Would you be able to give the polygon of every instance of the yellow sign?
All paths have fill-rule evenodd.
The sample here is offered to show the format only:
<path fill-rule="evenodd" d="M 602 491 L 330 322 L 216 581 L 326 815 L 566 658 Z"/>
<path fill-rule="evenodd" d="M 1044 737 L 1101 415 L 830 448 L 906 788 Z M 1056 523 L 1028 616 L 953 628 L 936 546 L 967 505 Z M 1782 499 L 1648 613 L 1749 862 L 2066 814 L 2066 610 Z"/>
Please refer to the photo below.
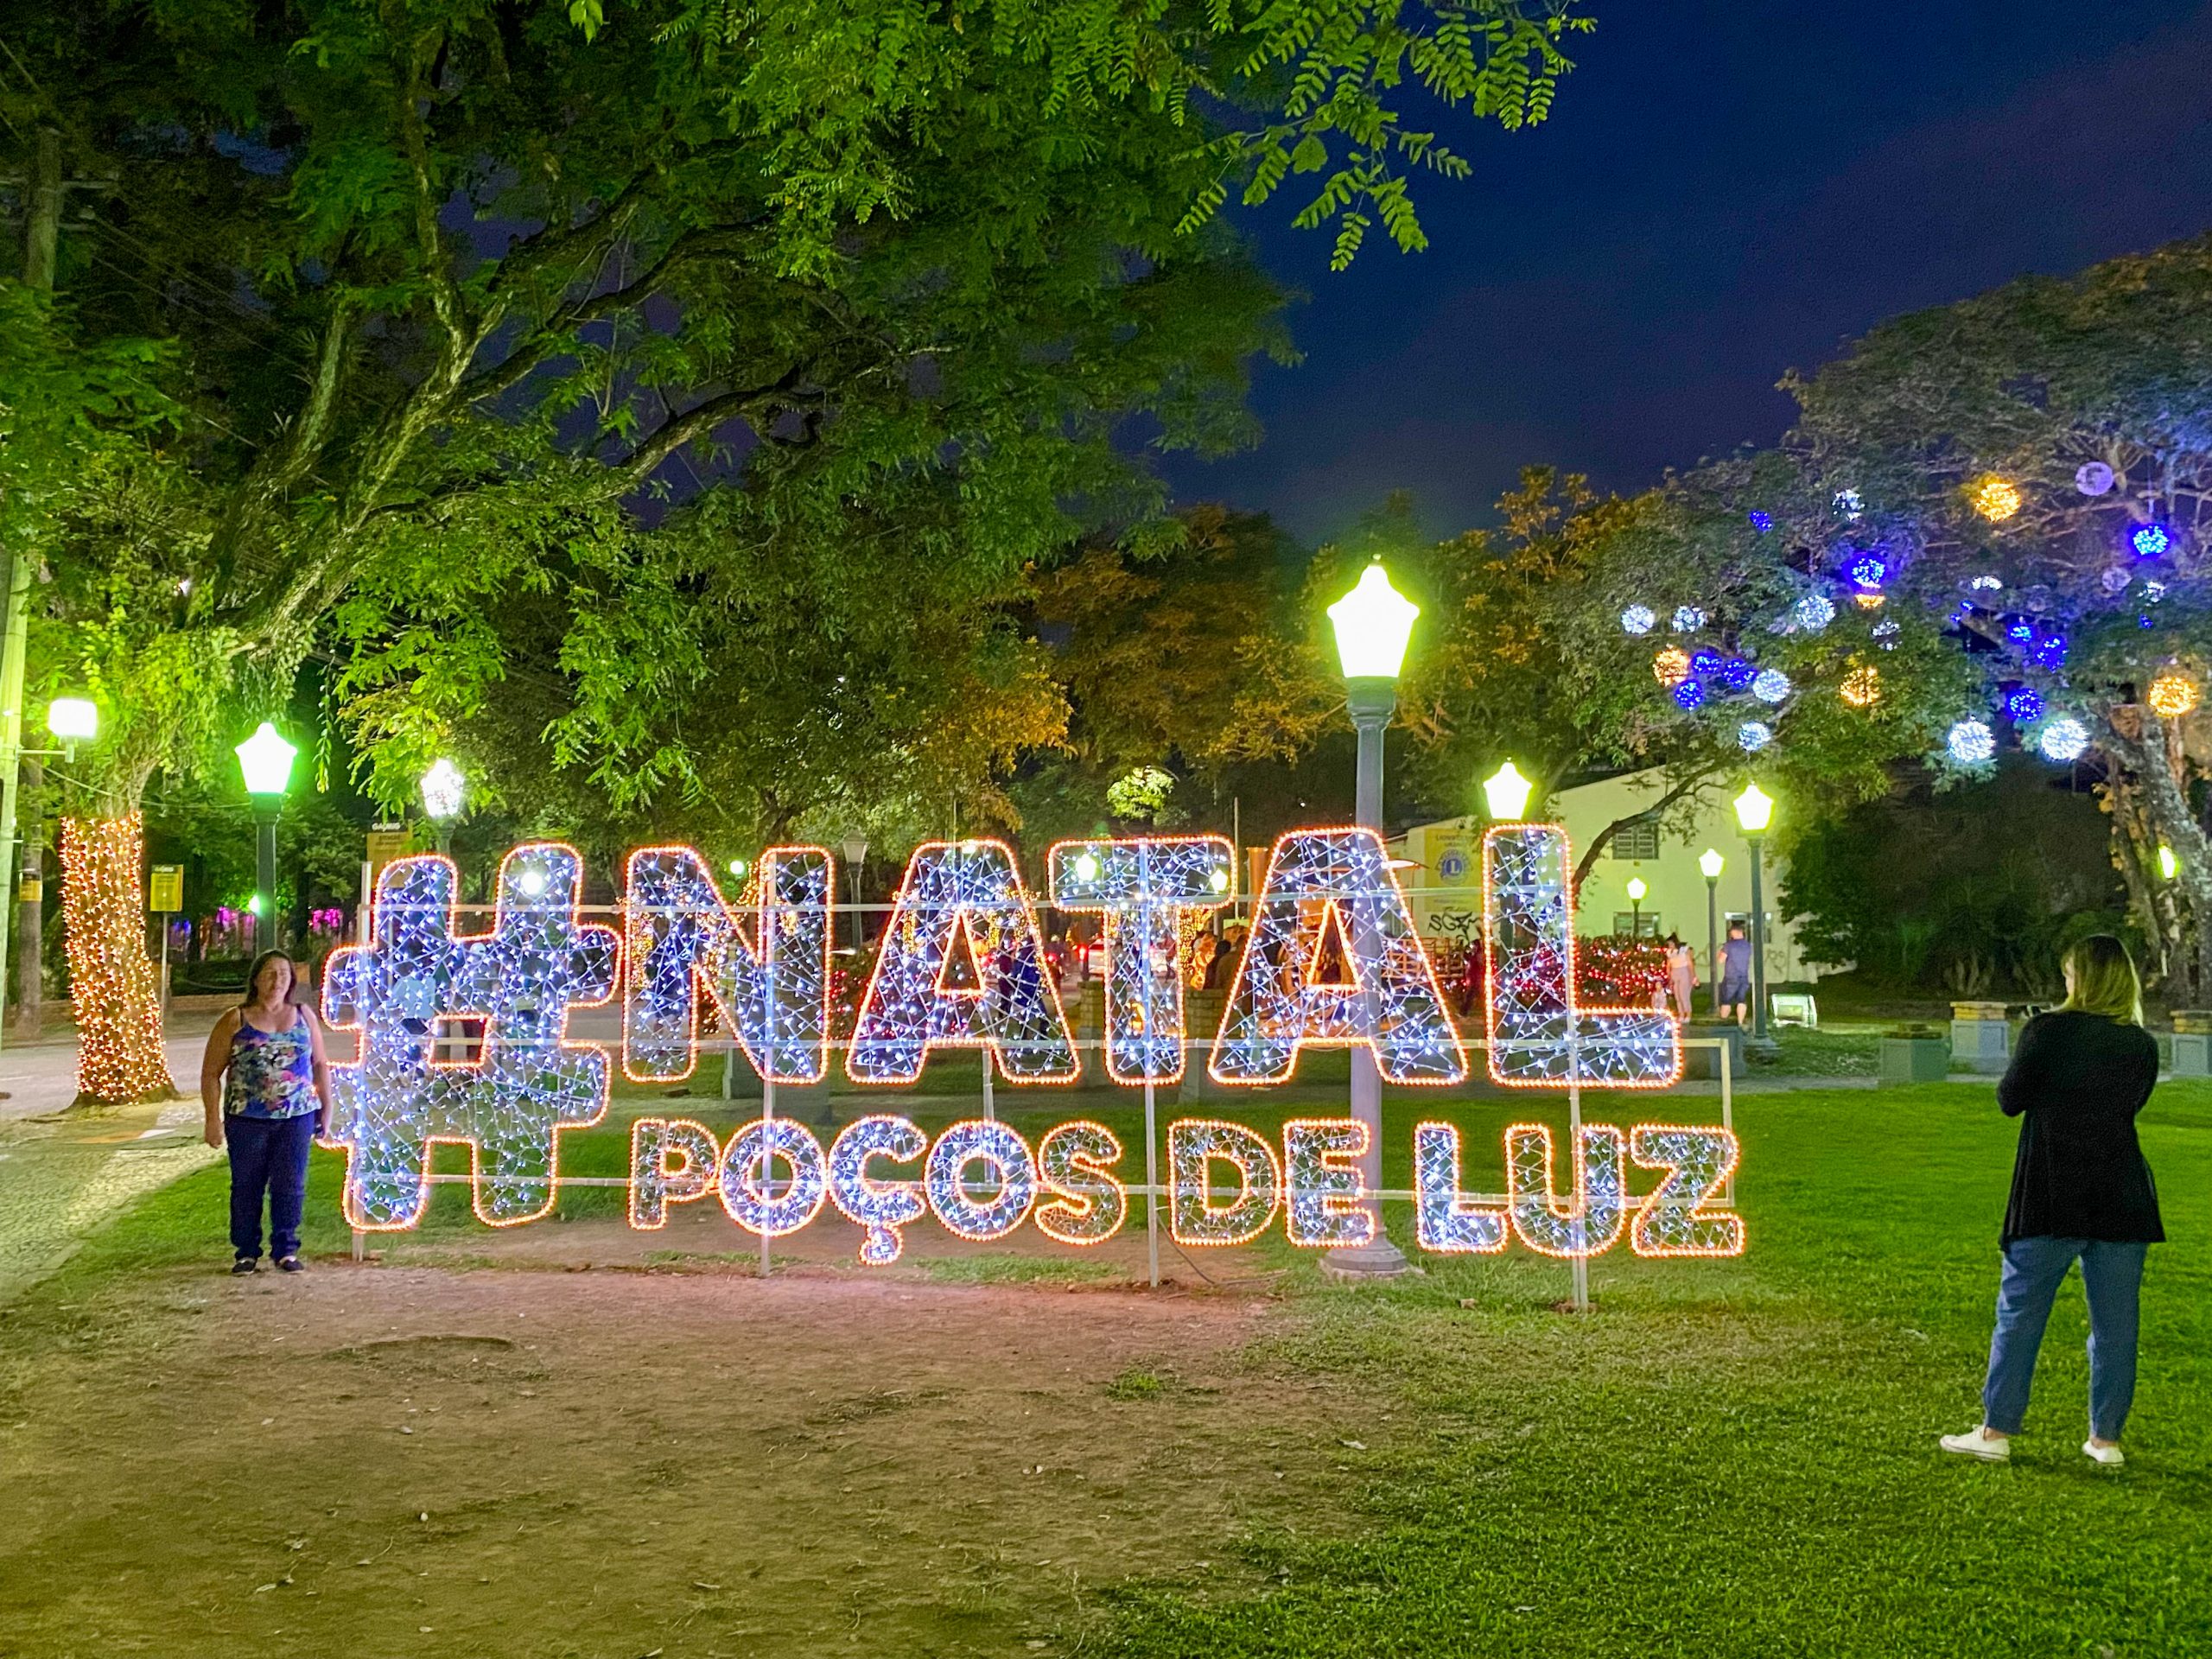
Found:
<path fill-rule="evenodd" d="M 182 910 L 183 867 L 179 865 L 158 865 L 151 868 L 149 898 L 149 911 L 159 913 L 173 913 Z"/>
<path fill-rule="evenodd" d="M 18 901 L 24 904 L 37 904 L 42 902 L 43 892 L 42 876 L 36 874 L 26 874 L 19 880 Z"/>
<path fill-rule="evenodd" d="M 371 867 L 371 879 L 372 883 L 389 863 L 407 855 L 409 836 L 404 826 L 379 825 L 368 830 L 366 840 L 366 859 Z"/>

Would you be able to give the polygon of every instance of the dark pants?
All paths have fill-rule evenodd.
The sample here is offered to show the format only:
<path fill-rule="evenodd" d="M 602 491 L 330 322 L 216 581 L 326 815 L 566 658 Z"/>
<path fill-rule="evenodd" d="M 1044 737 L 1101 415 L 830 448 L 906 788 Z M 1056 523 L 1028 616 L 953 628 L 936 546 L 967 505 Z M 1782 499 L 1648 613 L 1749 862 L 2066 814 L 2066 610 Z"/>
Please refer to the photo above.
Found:
<path fill-rule="evenodd" d="M 264 1191 L 268 1197 L 271 1257 L 279 1260 L 297 1254 L 309 1155 L 318 1114 L 310 1112 L 276 1120 L 227 1114 L 223 1122 L 231 1170 L 230 1239 L 238 1257 L 257 1260 L 261 1253 L 261 1218 Z"/>
<path fill-rule="evenodd" d="M 2040 1342 L 2057 1291 L 2078 1258 L 2089 1309 L 2090 1432 L 2100 1439 L 2118 1441 L 2130 1409 L 2135 1384 L 2139 1287 L 2148 1249 L 2145 1243 L 2038 1236 L 2016 1240 L 2004 1248 L 2000 1295 L 1984 1395 L 1985 1423 L 2003 1433 L 2018 1433 L 2022 1427 Z"/>

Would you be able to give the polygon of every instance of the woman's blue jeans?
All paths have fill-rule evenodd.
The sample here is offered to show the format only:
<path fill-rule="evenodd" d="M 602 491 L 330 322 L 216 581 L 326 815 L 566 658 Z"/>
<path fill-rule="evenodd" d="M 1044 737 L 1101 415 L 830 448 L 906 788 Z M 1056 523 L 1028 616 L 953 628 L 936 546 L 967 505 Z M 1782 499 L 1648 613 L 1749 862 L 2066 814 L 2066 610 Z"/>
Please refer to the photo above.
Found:
<path fill-rule="evenodd" d="M 298 1253 L 308 1161 L 319 1115 L 311 1112 L 276 1120 L 227 1114 L 223 1122 L 231 1170 L 230 1239 L 237 1257 L 257 1259 L 261 1252 L 261 1223 L 264 1192 L 268 1201 L 271 1256 L 279 1261 Z"/>
<path fill-rule="evenodd" d="M 2117 1442 L 2131 1407 L 2135 1385 L 2139 1290 L 2148 1245 L 2063 1237 L 2029 1237 L 2005 1245 L 1996 1321 L 1984 1392 L 1984 1422 L 2005 1435 L 2020 1432 L 2026 1411 L 2037 1353 L 2055 1296 L 2076 1258 L 2080 1261 L 2089 1313 L 2090 1423 L 2093 1436 Z"/>

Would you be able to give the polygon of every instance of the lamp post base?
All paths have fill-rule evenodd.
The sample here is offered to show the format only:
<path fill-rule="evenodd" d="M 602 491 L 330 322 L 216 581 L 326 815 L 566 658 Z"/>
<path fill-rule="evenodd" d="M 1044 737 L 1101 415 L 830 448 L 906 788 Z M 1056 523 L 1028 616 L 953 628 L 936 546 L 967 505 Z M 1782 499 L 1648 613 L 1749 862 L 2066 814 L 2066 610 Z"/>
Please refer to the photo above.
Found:
<path fill-rule="evenodd" d="M 1744 1046 L 1747 1057 L 1764 1061 L 1772 1061 L 1780 1057 L 1780 1045 L 1771 1035 L 1752 1033 L 1746 1036 Z"/>
<path fill-rule="evenodd" d="M 1386 1236 L 1367 1245 L 1332 1249 L 1321 1256 L 1319 1265 L 1324 1274 L 1351 1282 L 1369 1282 L 1389 1279 L 1420 1271 Z"/>

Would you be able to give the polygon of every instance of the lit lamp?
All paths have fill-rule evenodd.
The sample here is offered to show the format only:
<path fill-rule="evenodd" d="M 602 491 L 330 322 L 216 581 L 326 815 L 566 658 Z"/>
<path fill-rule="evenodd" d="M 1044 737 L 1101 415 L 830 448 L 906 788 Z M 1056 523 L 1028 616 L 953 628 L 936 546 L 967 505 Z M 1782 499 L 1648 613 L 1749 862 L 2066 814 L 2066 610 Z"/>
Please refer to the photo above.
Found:
<path fill-rule="evenodd" d="M 848 870 L 852 898 L 852 945 L 856 954 L 864 946 L 864 922 L 861 908 L 861 885 L 862 867 L 868 850 L 868 842 L 863 835 L 849 835 L 842 839 L 841 849 Z"/>
<path fill-rule="evenodd" d="M 1752 781 L 1732 803 L 1739 826 L 1751 848 L 1751 936 L 1752 949 L 1752 980 L 1753 1027 L 1750 1049 L 1770 1056 L 1777 1047 L 1769 1033 L 1765 972 L 1765 931 L 1763 904 L 1763 837 L 1770 823 L 1775 802 Z"/>
<path fill-rule="evenodd" d="M 1698 863 L 1707 882 L 1708 893 L 1708 1016 L 1717 1017 L 1719 1005 L 1719 945 L 1717 926 L 1717 885 L 1724 868 L 1724 857 L 1715 849 L 1709 848 L 1700 855 Z"/>
<path fill-rule="evenodd" d="M 1631 939 L 1641 939 L 1640 915 L 1641 903 L 1649 892 L 1648 884 L 1639 876 L 1631 876 L 1626 884 L 1625 891 L 1631 902 Z"/>
<path fill-rule="evenodd" d="M 454 761 L 443 756 L 433 763 L 419 779 L 419 789 L 425 812 L 432 821 L 439 855 L 449 856 L 451 822 L 461 814 L 465 800 L 465 779 Z"/>
<path fill-rule="evenodd" d="M 257 918 L 273 917 L 276 881 L 276 830 L 297 750 L 279 734 L 271 721 L 264 721 L 250 738 L 235 747 L 247 793 L 252 801 L 257 827 L 257 883 L 251 909 Z M 272 924 L 268 938 L 273 943 L 276 933 Z"/>
<path fill-rule="evenodd" d="M 2162 878 L 2170 881 L 2175 879 L 2178 868 L 2178 858 L 2169 845 L 2161 844 L 2157 850 L 2157 859 Z"/>
<path fill-rule="evenodd" d="M 71 696 L 57 698 L 49 702 L 47 721 L 48 732 L 63 744 L 65 754 L 73 760 L 76 743 L 92 741 L 98 736 L 99 714 L 97 705 L 89 699 Z"/>
<path fill-rule="evenodd" d="M 1529 799 L 1534 786 L 1532 782 L 1520 774 L 1513 760 L 1509 758 L 1482 785 L 1491 817 L 1500 823 L 1520 822 L 1525 817 Z"/>
<path fill-rule="evenodd" d="M 1379 561 L 1368 566 L 1351 591 L 1327 608 L 1345 682 L 1348 710 L 1357 737 L 1355 821 L 1381 835 L 1382 826 L 1384 731 L 1395 709 L 1395 685 L 1419 607 L 1395 590 Z M 1380 1191 L 1382 1137 L 1380 1079 L 1371 1049 L 1359 1046 L 1351 1052 L 1350 1104 L 1352 1113 L 1367 1128 L 1367 1150 L 1361 1161 L 1362 1181 L 1370 1191 Z M 1347 1276 L 1385 1277 L 1407 1272 L 1407 1259 L 1386 1235 L 1379 1203 L 1376 1205 L 1372 1243 L 1330 1253 L 1329 1267 Z M 1372 960 L 1378 943 L 1371 938 L 1359 941 L 1363 954 Z"/>

